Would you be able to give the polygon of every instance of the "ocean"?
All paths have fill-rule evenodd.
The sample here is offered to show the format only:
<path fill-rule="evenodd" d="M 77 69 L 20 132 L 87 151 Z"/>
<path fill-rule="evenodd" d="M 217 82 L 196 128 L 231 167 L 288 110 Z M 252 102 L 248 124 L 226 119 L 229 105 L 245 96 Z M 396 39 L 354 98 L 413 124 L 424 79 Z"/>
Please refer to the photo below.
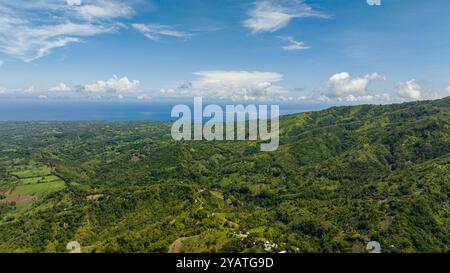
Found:
<path fill-rule="evenodd" d="M 142 120 L 153 121 L 167 121 L 177 119 L 171 117 L 171 111 L 174 106 L 181 102 L 169 102 L 165 101 L 161 102 L 152 101 L 148 102 L 132 101 L 68 101 L 20 100 L 0 100 L 0 121 L 91 121 L 95 120 L 116 121 L 138 121 Z M 310 104 L 306 103 L 299 103 L 295 104 L 280 104 L 280 114 L 283 115 L 301 112 L 322 110 L 332 105 L 314 103 Z M 185 103 L 192 108 L 192 103 Z M 247 105 L 247 103 L 242 103 L 243 105 Z M 204 105 L 208 104 L 204 101 Z"/>

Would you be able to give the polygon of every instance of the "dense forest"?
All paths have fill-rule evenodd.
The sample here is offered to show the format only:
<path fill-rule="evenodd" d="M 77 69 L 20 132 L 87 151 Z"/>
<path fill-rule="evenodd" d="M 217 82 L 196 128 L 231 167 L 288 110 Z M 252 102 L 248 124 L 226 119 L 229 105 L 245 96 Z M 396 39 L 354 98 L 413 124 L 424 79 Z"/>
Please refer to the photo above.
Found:
<path fill-rule="evenodd" d="M 450 97 L 439 100 L 389 105 L 368 105 L 331 108 L 323 111 L 302 113 L 282 117 L 280 121 L 280 148 L 274 152 L 260 152 L 258 141 L 173 141 L 170 135 L 171 122 L 0 122 L 0 252 L 68 252 L 66 246 L 71 240 L 80 243 L 83 252 L 366 252 L 366 243 L 373 240 L 380 242 L 383 252 L 448 252 L 450 248 L 449 196 L 450 192 Z"/>

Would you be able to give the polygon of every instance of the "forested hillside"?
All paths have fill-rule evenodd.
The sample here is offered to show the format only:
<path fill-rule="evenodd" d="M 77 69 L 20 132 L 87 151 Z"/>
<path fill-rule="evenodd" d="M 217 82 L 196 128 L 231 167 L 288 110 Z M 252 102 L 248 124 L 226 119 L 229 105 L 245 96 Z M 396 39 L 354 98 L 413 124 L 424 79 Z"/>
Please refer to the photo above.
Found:
<path fill-rule="evenodd" d="M 281 117 L 280 148 L 274 152 L 261 152 L 257 142 L 238 141 L 173 141 L 170 135 L 171 123 L 158 122 L 0 122 L 0 252 L 67 252 L 66 246 L 69 241 L 79 241 L 83 252 L 365 252 L 367 241 L 379 241 L 383 252 L 448 252 L 450 248 L 449 196 L 450 192 L 450 97 L 444 99 L 384 106 L 370 105 L 331 108 L 323 111 L 297 114 Z"/>

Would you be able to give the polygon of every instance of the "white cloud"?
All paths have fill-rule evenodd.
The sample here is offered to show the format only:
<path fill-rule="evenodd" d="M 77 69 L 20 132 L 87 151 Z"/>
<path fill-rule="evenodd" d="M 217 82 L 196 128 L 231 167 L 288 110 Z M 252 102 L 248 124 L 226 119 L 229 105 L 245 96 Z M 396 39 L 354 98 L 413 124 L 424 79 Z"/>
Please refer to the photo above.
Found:
<path fill-rule="evenodd" d="M 161 89 L 160 94 L 165 97 L 186 97 L 199 96 L 224 100 L 257 100 L 282 99 L 283 95 L 287 95 L 287 90 L 275 84 L 283 80 L 283 75 L 278 73 L 272 72 L 244 71 L 202 71 L 195 73 L 199 78 L 191 83 L 185 84 L 175 89 Z"/>
<path fill-rule="evenodd" d="M 88 92 L 95 93 L 105 92 L 106 88 L 106 82 L 104 81 L 97 81 L 96 83 L 92 84 L 88 84 L 84 86 L 84 90 Z"/>
<path fill-rule="evenodd" d="M 23 91 L 26 93 L 33 93 L 35 91 L 35 87 L 36 86 L 32 85 L 30 86 Z"/>
<path fill-rule="evenodd" d="M 175 89 L 171 88 L 167 89 L 163 88 L 161 88 L 159 92 L 161 95 L 171 97 L 184 94 L 185 95 L 186 95 L 188 91 L 187 90 L 191 87 L 185 87 L 187 88 L 181 87 L 180 88 L 178 88 L 182 91 L 177 93 L 177 91 Z"/>
<path fill-rule="evenodd" d="M 79 14 L 83 17 L 89 20 L 98 19 L 110 19 L 122 17 L 127 17 L 133 14 L 134 12 L 130 6 L 119 1 L 114 1 L 97 1 L 93 4 L 80 5 L 76 5 L 76 9 Z"/>
<path fill-rule="evenodd" d="M 327 18 L 327 16 L 320 12 L 316 11 L 302 0 L 265 0 L 255 2 L 253 8 L 248 12 L 249 18 L 243 22 L 243 25 L 254 33 L 263 32 L 273 32 L 278 30 L 287 26 L 291 20 L 297 18 L 314 17 Z"/>
<path fill-rule="evenodd" d="M 203 84 L 222 84 L 243 85 L 241 84 L 250 85 L 255 85 L 267 87 L 270 86 L 270 83 L 281 81 L 283 79 L 283 75 L 278 73 L 272 72 L 259 72 L 237 71 L 219 71 L 204 71 L 193 73 L 196 75 L 200 76 L 201 78 L 197 83 L 201 82 Z"/>
<path fill-rule="evenodd" d="M 381 93 L 383 94 L 367 95 L 356 96 L 354 95 L 350 95 L 343 97 L 341 97 L 337 99 L 338 101 L 349 102 L 387 102 L 392 100 L 392 98 L 390 94 L 386 93 Z"/>
<path fill-rule="evenodd" d="M 3 66 L 4 62 L 4 61 L 0 59 L 0 67 Z"/>
<path fill-rule="evenodd" d="M 446 90 L 449 95 L 450 95 L 450 86 L 448 86 Z"/>
<path fill-rule="evenodd" d="M 151 96 L 144 94 L 140 95 L 136 97 L 138 100 L 151 100 L 152 98 Z"/>
<path fill-rule="evenodd" d="M 284 48 L 282 49 L 288 51 L 303 50 L 311 48 L 307 46 L 306 46 L 304 42 L 300 41 L 296 41 L 293 37 L 281 37 L 281 39 L 286 41 L 290 43 L 289 45 L 281 47 Z"/>
<path fill-rule="evenodd" d="M 135 91 L 139 88 L 140 84 L 140 80 L 134 80 L 130 81 L 127 77 L 118 78 L 115 74 L 112 78 L 106 81 L 102 81 L 100 80 L 92 84 L 88 84 L 84 86 L 84 91 L 95 93 L 102 93 L 106 92 L 117 93 L 131 92 Z"/>
<path fill-rule="evenodd" d="M 159 40 L 161 36 L 167 36 L 177 38 L 186 38 L 192 35 L 188 33 L 176 30 L 175 27 L 166 25 L 152 24 L 132 24 L 132 26 L 143 34 L 148 38 L 152 40 Z"/>
<path fill-rule="evenodd" d="M 195 74 L 201 78 L 192 83 L 194 89 L 201 94 L 210 95 L 221 99 L 242 100 L 252 100 L 263 99 L 271 97 L 282 92 L 282 88 L 273 84 L 280 81 L 284 78 L 282 74 L 271 72 L 259 72 L 237 71 L 205 71 L 195 73 Z"/>
<path fill-rule="evenodd" d="M 360 96 L 366 93 L 368 85 L 371 81 L 380 80 L 385 80 L 385 77 L 376 73 L 370 74 L 363 77 L 358 77 L 352 78 L 348 72 L 343 72 L 332 75 L 329 79 L 325 84 L 324 89 L 324 95 L 330 98 L 339 98 L 346 97 L 350 95 L 356 96 Z"/>
<path fill-rule="evenodd" d="M 73 6 L 80 6 L 82 4 L 82 0 L 68 0 L 66 1 L 68 5 Z"/>
<path fill-rule="evenodd" d="M 82 41 L 81 38 L 94 36 L 106 33 L 112 33 L 119 29 L 121 25 L 117 18 L 128 16 L 133 13 L 133 9 L 128 3 L 115 0 L 108 1 L 104 0 L 91 0 L 87 1 L 75 0 L 69 0 L 65 1 L 59 0 L 31 1 L 20 0 L 12 1 L 6 1 L 0 0 L 0 52 L 8 54 L 29 62 L 47 55 L 51 53 L 53 49 L 63 47 L 73 43 L 78 43 Z"/>
<path fill-rule="evenodd" d="M 376 103 L 374 102 L 383 103 L 390 102 L 394 100 L 394 98 L 388 93 L 383 93 L 379 94 L 374 94 L 354 95 L 352 94 L 339 97 L 329 97 L 323 94 L 317 97 L 316 98 L 315 100 L 322 102 L 328 102 L 332 101 L 345 102 L 352 103 L 356 102 L 363 103 Z"/>
<path fill-rule="evenodd" d="M 421 99 L 422 95 L 422 87 L 413 79 L 405 82 L 401 82 L 397 83 L 396 88 L 398 94 L 401 98 L 411 100 L 417 100 Z"/>
<path fill-rule="evenodd" d="M 67 86 L 67 85 L 63 83 L 59 83 L 57 86 L 50 88 L 50 91 L 62 92 L 66 92 L 71 91 L 71 88 Z"/>

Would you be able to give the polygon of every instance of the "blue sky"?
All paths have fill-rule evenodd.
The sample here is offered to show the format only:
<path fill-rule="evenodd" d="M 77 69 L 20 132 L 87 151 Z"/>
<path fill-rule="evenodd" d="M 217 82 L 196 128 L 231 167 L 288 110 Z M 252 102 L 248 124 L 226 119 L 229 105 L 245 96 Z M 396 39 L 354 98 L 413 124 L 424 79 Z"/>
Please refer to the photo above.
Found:
<path fill-rule="evenodd" d="M 366 0 L 277 0 L 255 1 L 231 0 L 171 0 L 159 1 L 131 0 L 127 1 L 85 0 L 0 0 L 0 99 L 15 98 L 118 100 L 133 100 L 184 99 L 200 96 L 223 100 L 246 101 L 318 101 L 360 103 L 383 103 L 438 98 L 450 95 L 450 2 L 445 0 L 381 0 L 381 6 L 369 6 Z"/>

